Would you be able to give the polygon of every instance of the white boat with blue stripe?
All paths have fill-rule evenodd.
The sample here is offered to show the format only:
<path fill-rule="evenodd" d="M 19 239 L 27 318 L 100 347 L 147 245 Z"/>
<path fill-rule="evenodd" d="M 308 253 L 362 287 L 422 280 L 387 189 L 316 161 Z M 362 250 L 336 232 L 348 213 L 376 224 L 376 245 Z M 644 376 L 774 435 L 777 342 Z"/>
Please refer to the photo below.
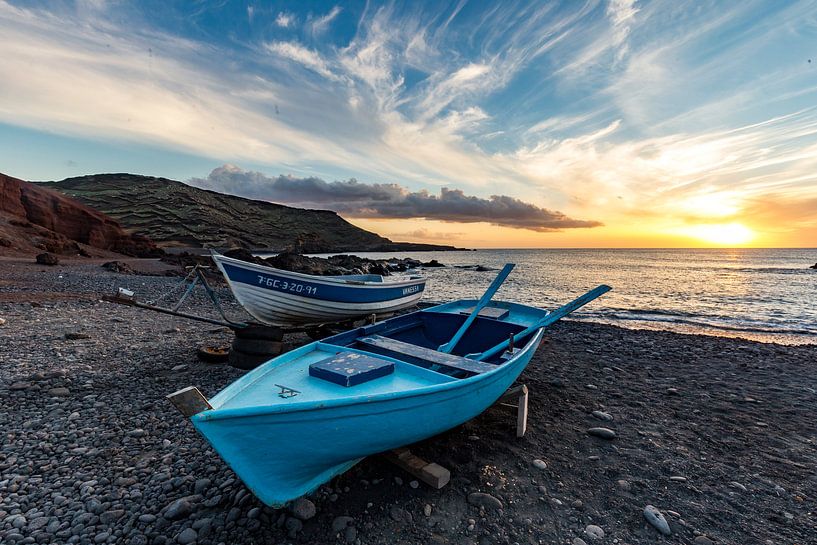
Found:
<path fill-rule="evenodd" d="M 236 299 L 254 318 L 263 323 L 273 325 L 297 325 L 330 323 L 365 317 L 374 314 L 380 316 L 415 306 L 423 296 L 427 278 L 418 274 L 399 276 L 362 275 L 320 276 L 285 271 L 232 258 L 213 252 L 212 258 L 223 275 Z"/>

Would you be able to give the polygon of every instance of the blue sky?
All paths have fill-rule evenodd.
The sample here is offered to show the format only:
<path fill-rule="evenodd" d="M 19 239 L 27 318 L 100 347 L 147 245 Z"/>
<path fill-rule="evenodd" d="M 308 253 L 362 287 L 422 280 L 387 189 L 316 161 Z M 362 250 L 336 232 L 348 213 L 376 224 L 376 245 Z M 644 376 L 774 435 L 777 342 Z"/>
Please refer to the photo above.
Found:
<path fill-rule="evenodd" d="M 382 207 L 362 201 L 336 209 L 368 228 L 416 239 L 474 241 L 475 211 L 484 210 L 490 245 L 509 238 L 521 245 L 607 245 L 630 236 L 636 245 L 654 244 L 639 234 L 645 222 L 664 237 L 697 236 L 701 225 L 752 231 L 756 243 L 797 245 L 817 232 L 813 218 L 817 199 L 817 2 L 590 1 L 586 2 L 262 2 L 0 2 L 0 171 L 25 179 L 44 180 L 98 172 L 129 172 L 163 176 L 263 198 L 266 183 L 277 201 L 331 207 L 332 202 L 289 198 L 275 185 L 279 175 L 322 179 L 341 192 L 349 187 L 330 183 L 354 178 L 366 186 L 391 184 L 391 196 L 413 205 Z M 462 192 L 453 206 L 474 208 L 459 215 L 441 211 L 442 187 Z M 508 219 L 522 213 L 542 220 L 542 228 Z"/>

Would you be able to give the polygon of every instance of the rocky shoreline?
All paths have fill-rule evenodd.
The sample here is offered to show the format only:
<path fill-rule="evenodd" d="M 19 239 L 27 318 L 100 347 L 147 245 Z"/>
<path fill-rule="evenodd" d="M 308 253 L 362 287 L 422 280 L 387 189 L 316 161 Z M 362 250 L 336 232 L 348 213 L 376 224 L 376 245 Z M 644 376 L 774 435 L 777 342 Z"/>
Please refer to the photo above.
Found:
<path fill-rule="evenodd" d="M 228 366 L 197 362 L 195 352 L 199 344 L 230 341 L 230 331 L 101 302 L 100 295 L 130 285 L 152 294 L 178 290 L 178 279 L 159 276 L 167 265 L 155 261 L 129 260 L 134 269 L 153 271 L 157 276 L 127 276 L 100 268 L 101 261 L 84 260 L 46 268 L 25 260 L 0 259 L 0 420 L 5 435 L 0 456 L 0 543 L 248 544 L 252 543 L 543 544 L 741 543 L 746 544 L 810 543 L 817 530 L 815 503 L 817 452 L 817 381 L 813 369 L 817 347 L 754 343 L 743 340 L 624 329 L 603 325 L 564 321 L 553 327 L 522 379 L 531 392 L 528 435 L 515 439 L 515 417 L 496 406 L 471 422 L 413 447 L 417 454 L 452 470 L 452 482 L 440 491 L 427 488 L 381 458 L 371 457 L 289 509 L 275 510 L 262 506 L 163 396 L 192 383 L 210 397 L 243 373 Z M 223 292 L 227 311 L 239 317 L 242 310 Z"/>

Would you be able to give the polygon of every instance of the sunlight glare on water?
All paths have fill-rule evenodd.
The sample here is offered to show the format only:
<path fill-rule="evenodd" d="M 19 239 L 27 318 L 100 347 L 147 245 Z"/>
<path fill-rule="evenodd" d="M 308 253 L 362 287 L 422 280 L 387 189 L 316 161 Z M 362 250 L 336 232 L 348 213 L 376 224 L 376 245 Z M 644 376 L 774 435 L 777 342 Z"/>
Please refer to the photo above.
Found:
<path fill-rule="evenodd" d="M 462 298 L 477 298 L 485 289 L 497 272 L 479 272 L 458 267 L 478 265 L 499 269 L 506 262 L 516 263 L 516 267 L 495 298 L 546 307 L 558 306 L 601 283 L 613 286 L 613 290 L 570 317 L 630 327 L 732 336 L 790 344 L 817 343 L 817 270 L 807 268 L 817 262 L 817 249 L 567 249 L 540 250 L 491 250 L 448 252 L 359 253 L 364 258 L 412 257 L 425 262 L 434 259 L 449 266 L 424 270 L 431 280 L 424 300 L 442 302 Z"/>

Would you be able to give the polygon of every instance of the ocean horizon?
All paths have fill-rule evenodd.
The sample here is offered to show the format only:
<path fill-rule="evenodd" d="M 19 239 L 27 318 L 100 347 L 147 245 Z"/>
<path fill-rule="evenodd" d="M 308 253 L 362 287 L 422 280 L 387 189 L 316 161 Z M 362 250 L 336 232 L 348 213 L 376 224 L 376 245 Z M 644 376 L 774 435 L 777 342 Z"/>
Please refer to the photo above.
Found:
<path fill-rule="evenodd" d="M 572 315 L 570 319 L 591 321 L 638 329 L 664 330 L 685 333 L 746 338 L 751 340 L 784 344 L 817 344 L 817 308 L 814 303 L 817 286 L 817 270 L 808 268 L 817 262 L 817 248 L 645 249 L 622 248 L 618 249 L 484 249 L 460 251 L 349 252 L 370 259 L 417 258 L 425 262 L 435 259 L 447 267 L 425 269 L 429 279 L 424 302 L 439 302 L 478 297 L 494 277 L 493 272 L 473 270 L 477 266 L 499 269 L 507 261 L 517 265 L 495 298 L 507 300 L 549 308 L 562 304 L 602 282 L 613 287 L 613 291 Z"/>

